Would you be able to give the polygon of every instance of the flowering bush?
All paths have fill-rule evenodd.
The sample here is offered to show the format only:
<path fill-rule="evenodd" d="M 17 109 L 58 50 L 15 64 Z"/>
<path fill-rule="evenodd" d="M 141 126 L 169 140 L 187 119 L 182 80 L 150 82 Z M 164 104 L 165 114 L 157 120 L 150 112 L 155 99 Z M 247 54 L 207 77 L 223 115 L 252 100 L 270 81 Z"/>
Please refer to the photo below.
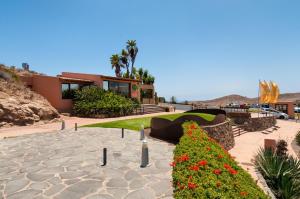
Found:
<path fill-rule="evenodd" d="M 183 124 L 184 133 L 174 151 L 174 161 L 169 164 L 173 167 L 173 174 L 174 197 L 177 198 L 226 198 L 230 199 L 239 198 L 268 198 L 260 188 L 256 184 L 249 174 L 241 168 L 240 168 L 227 151 L 222 148 L 216 141 L 208 137 L 206 133 L 194 122 L 187 122 Z"/>

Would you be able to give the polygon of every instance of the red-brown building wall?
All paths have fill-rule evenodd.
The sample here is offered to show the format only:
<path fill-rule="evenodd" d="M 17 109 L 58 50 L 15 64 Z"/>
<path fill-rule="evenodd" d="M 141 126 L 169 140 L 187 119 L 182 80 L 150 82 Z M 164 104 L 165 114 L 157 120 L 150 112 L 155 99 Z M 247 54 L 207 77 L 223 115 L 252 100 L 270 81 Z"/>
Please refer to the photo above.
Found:
<path fill-rule="evenodd" d="M 62 99 L 61 84 L 59 78 L 55 77 L 36 75 L 32 77 L 32 90 L 40 94 L 46 98 L 50 103 L 53 107 L 55 107 L 58 111 L 63 112 L 67 111 L 68 113 L 72 108 L 72 104 L 73 106 L 72 100 L 68 99 Z"/>

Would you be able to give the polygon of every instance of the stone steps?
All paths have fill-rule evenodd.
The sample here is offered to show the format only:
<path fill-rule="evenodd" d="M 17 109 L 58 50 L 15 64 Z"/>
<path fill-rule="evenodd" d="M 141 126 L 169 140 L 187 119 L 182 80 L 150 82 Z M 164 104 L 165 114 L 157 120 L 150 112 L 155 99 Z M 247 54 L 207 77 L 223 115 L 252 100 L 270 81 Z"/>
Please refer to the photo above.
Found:
<path fill-rule="evenodd" d="M 157 105 L 149 104 L 144 104 L 142 105 L 143 113 L 146 114 L 157 113 L 162 112 L 166 112 L 166 109 Z"/>

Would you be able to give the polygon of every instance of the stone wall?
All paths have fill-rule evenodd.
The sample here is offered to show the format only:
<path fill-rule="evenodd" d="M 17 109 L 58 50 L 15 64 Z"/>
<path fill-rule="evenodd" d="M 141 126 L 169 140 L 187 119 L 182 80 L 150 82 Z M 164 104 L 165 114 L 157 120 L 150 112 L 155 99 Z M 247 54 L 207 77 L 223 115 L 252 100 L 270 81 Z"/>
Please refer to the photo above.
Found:
<path fill-rule="evenodd" d="M 235 144 L 234 137 L 232 130 L 232 127 L 229 121 L 226 121 L 224 122 L 216 125 L 206 126 L 201 127 L 208 133 L 209 137 L 213 138 L 227 150 L 229 150 L 234 147 Z"/>
<path fill-rule="evenodd" d="M 275 125 L 276 125 L 276 118 L 272 116 L 268 116 L 270 117 L 264 117 L 250 118 L 246 121 L 245 121 L 243 125 L 240 127 L 246 131 L 252 132 L 255 131 L 262 131 L 267 129 Z"/>

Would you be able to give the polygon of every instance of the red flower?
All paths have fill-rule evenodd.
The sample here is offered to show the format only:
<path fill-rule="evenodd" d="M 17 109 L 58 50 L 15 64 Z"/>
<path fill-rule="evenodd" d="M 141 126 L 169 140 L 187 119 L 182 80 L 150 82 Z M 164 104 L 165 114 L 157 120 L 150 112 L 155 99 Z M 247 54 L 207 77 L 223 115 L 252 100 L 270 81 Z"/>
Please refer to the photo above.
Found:
<path fill-rule="evenodd" d="M 241 194 L 239 195 L 243 196 L 247 196 L 249 194 L 247 192 L 243 191 L 239 193 Z"/>
<path fill-rule="evenodd" d="M 180 155 L 179 160 L 181 162 L 188 161 L 189 160 L 189 156 L 186 154 L 185 154 L 181 156 Z"/>
<path fill-rule="evenodd" d="M 218 157 L 220 159 L 224 158 L 223 157 L 223 156 L 219 154 Z"/>
<path fill-rule="evenodd" d="M 190 130 L 187 132 L 188 136 L 192 136 L 193 132 Z"/>
<path fill-rule="evenodd" d="M 208 152 L 209 151 L 212 149 L 209 147 L 206 148 Z"/>
<path fill-rule="evenodd" d="M 220 187 L 221 186 L 221 182 L 218 181 L 216 184 L 217 187 Z"/>
<path fill-rule="evenodd" d="M 190 125 L 190 129 L 197 129 L 196 125 L 194 123 Z"/>
<path fill-rule="evenodd" d="M 189 182 L 188 185 L 189 189 L 195 189 L 197 186 L 195 183 Z"/>
<path fill-rule="evenodd" d="M 214 174 L 219 175 L 223 172 L 219 169 L 215 169 L 213 172 Z"/>
<path fill-rule="evenodd" d="M 169 164 L 170 166 L 175 167 L 176 166 L 176 162 L 173 162 Z"/>
<path fill-rule="evenodd" d="M 231 168 L 231 166 L 225 163 L 224 166 L 224 168 L 229 169 Z"/>
<path fill-rule="evenodd" d="M 198 162 L 199 167 L 200 166 L 204 166 L 207 165 L 207 161 L 206 160 L 202 160 Z"/>
<path fill-rule="evenodd" d="M 236 175 L 238 172 L 235 170 L 231 168 L 227 170 L 233 175 Z"/>
<path fill-rule="evenodd" d="M 199 169 L 200 168 L 196 165 L 194 165 L 189 168 L 189 169 L 194 171 L 198 171 Z"/>

